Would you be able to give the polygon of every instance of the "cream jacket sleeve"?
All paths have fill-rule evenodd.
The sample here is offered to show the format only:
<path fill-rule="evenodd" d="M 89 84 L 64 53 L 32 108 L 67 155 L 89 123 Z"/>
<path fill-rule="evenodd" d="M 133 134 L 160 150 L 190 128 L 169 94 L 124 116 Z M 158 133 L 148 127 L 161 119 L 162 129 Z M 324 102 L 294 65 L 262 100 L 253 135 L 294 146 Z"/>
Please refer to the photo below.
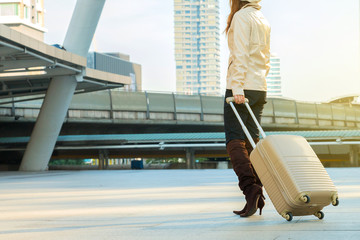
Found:
<path fill-rule="evenodd" d="M 233 56 L 233 60 L 232 65 L 233 63 L 234 72 L 231 79 L 231 88 L 234 95 L 244 95 L 244 85 L 248 69 L 250 50 L 250 43 L 251 25 L 250 21 L 246 18 L 246 14 L 235 14 L 232 21 L 233 27 L 233 50 L 232 54 Z"/>

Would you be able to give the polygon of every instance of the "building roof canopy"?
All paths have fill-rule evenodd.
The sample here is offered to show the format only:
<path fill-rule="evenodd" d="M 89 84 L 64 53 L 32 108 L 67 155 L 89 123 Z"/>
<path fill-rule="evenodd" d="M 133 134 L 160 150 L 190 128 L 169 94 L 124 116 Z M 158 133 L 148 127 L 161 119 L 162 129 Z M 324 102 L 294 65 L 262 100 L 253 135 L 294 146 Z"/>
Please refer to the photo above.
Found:
<path fill-rule="evenodd" d="M 330 103 L 337 103 L 354 104 L 359 104 L 360 106 L 360 94 L 351 94 L 349 95 L 342 96 L 340 97 L 334 98 L 328 101 Z"/>
<path fill-rule="evenodd" d="M 79 76 L 76 92 L 79 93 L 120 87 L 131 83 L 131 77 L 104 72 L 88 68 L 86 68 L 86 58 L 71 53 L 53 46 L 48 45 L 42 42 L 0 24 L 0 99 L 39 94 L 45 93 L 52 78 L 58 76 Z"/>

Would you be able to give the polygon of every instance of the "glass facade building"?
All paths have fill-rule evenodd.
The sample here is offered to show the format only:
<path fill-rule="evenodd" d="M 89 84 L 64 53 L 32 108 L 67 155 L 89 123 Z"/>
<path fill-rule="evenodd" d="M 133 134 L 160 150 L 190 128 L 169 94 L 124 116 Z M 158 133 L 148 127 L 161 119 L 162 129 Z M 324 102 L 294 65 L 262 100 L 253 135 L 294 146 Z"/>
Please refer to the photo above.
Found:
<path fill-rule="evenodd" d="M 44 27 L 44 12 L 45 14 L 44 5 L 44 0 L 0 0 L 0 24 L 4 24 L 13 29 L 28 35 L 38 40 L 43 41 L 46 30 Z"/>
<path fill-rule="evenodd" d="M 220 51 L 219 6 L 219 0 L 174 0 L 174 17 L 175 39 L 176 82 L 176 91 L 189 94 L 220 95 Z"/>
<path fill-rule="evenodd" d="M 280 71 L 280 58 L 273 54 L 272 54 L 270 58 L 270 63 L 271 67 L 268 75 L 266 79 L 267 83 L 267 96 L 270 97 L 281 97 L 282 95 L 282 83 Z"/>
<path fill-rule="evenodd" d="M 141 65 L 136 63 L 130 62 L 130 57 L 131 56 L 116 52 L 110 53 L 89 52 L 87 58 L 87 67 L 98 70 L 102 71 L 131 77 L 132 81 L 130 85 L 127 85 L 122 88 L 114 89 L 115 90 L 138 91 L 142 91 L 142 70 Z"/>

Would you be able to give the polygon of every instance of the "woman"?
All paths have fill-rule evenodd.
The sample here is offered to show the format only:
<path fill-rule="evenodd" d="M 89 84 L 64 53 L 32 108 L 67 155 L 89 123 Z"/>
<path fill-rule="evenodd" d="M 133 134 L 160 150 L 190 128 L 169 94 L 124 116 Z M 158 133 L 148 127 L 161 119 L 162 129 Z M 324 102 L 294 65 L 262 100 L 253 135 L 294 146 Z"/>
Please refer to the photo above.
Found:
<path fill-rule="evenodd" d="M 245 102 L 245 97 L 249 100 L 249 104 L 253 111 L 259 122 L 266 99 L 266 77 L 270 68 L 270 26 L 268 22 L 260 11 L 261 7 L 258 3 L 262 0 L 230 0 L 231 13 L 228 18 L 226 31 L 230 53 L 227 77 L 227 84 L 225 98 L 233 96 L 236 104 L 236 108 L 255 142 L 259 142 L 259 132 L 255 124 L 243 103 Z M 240 189 L 243 191 L 247 203 L 242 211 L 233 211 L 242 217 L 247 217 L 253 215 L 260 207 L 260 215 L 265 204 L 262 189 L 262 185 L 251 163 L 249 158 L 252 148 L 243 131 L 230 105 L 225 102 L 224 107 L 224 121 L 226 137 L 227 151 L 230 157 L 235 173 L 238 177 Z"/>

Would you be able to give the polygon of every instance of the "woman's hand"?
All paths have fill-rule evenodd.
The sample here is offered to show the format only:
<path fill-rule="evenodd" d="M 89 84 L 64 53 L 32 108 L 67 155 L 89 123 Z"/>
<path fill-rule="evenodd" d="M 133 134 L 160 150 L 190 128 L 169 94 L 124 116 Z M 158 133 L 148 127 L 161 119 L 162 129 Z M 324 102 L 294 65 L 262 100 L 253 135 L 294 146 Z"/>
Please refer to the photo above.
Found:
<path fill-rule="evenodd" d="M 237 104 L 241 104 L 245 103 L 245 96 L 243 95 L 236 95 L 232 96 L 234 97 L 234 102 Z"/>

